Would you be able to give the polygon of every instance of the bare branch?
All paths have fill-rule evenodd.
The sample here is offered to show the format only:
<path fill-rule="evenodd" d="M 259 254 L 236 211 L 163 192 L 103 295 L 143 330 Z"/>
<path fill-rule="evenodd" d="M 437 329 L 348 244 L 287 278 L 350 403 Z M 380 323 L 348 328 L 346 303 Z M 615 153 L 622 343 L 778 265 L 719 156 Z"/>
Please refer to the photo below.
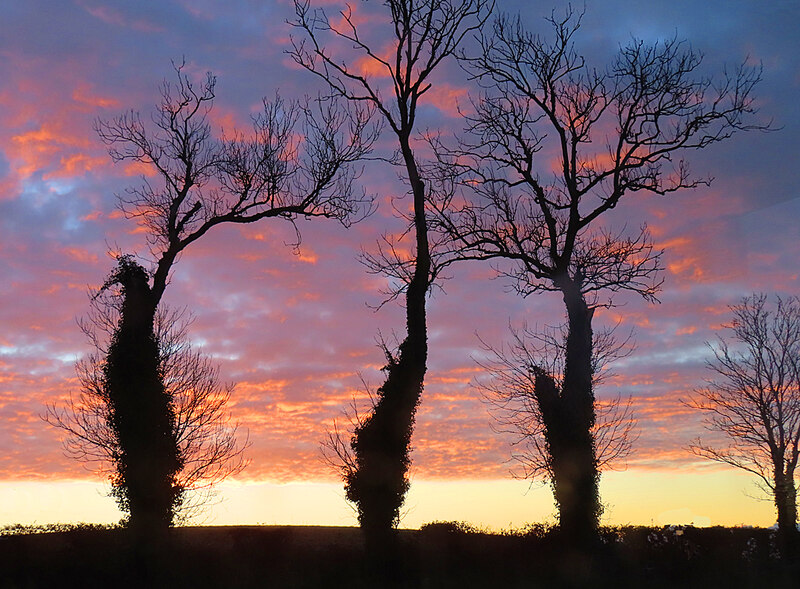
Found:
<path fill-rule="evenodd" d="M 287 103 L 279 96 L 263 102 L 263 111 L 253 118 L 252 128 L 247 132 L 235 130 L 219 139 L 214 136 L 208 117 L 215 95 L 215 77 L 209 73 L 197 88 L 179 64 L 174 85 L 166 82 L 161 87 L 162 98 L 148 124 L 134 111 L 107 121 L 98 120 L 95 128 L 115 161 L 136 161 L 151 169 L 154 175 L 118 197 L 121 210 L 144 226 L 156 265 L 153 289 L 159 301 L 173 265 L 179 253 L 219 223 L 249 223 L 272 217 L 293 221 L 299 217 L 323 217 L 336 219 L 346 225 L 356 222 L 372 212 L 372 198 L 354 186 L 362 171 L 357 163 L 367 155 L 380 132 L 380 125 L 372 125 L 374 106 L 344 105 L 337 98 L 323 95 L 312 101 Z"/>
<path fill-rule="evenodd" d="M 447 197 L 430 206 L 437 219 L 432 226 L 451 241 L 453 251 L 461 250 L 463 259 L 508 259 L 515 268 L 506 274 L 523 296 L 541 290 L 562 290 L 557 283 L 568 279 L 584 296 L 597 297 L 600 291 L 630 290 L 653 302 L 662 283 L 658 278 L 661 252 L 654 249 L 645 225 L 636 234 L 597 228 L 597 218 L 617 205 L 623 196 L 642 190 L 662 194 L 710 182 L 692 177 L 682 155 L 690 150 L 705 148 L 744 130 L 770 128 L 752 122 L 755 112 L 753 92 L 762 70 L 742 65 L 717 81 L 697 74 L 703 56 L 675 38 L 649 45 L 637 40 L 622 48 L 615 62 L 603 72 L 592 68 L 575 49 L 574 38 L 580 28 L 582 14 L 571 11 L 547 19 L 552 32 L 547 38 L 528 32 L 517 17 L 499 16 L 490 31 L 479 36 L 479 50 L 473 55 L 460 55 L 461 63 L 484 90 L 471 98 L 474 114 L 464 115 L 465 133 L 453 147 L 438 139 L 430 143 L 437 155 L 440 183 L 462 193 L 459 198 Z"/>

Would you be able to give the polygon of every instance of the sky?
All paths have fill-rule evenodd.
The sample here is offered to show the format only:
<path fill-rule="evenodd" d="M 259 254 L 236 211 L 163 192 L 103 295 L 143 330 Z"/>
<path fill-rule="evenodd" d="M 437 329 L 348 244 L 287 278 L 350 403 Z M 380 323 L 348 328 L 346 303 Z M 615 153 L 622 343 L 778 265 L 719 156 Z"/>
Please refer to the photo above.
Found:
<path fill-rule="evenodd" d="M 149 260 L 143 231 L 117 211 L 115 195 L 140 184 L 142 169 L 112 162 L 93 125 L 129 110 L 151 113 L 161 80 L 171 75 L 171 62 L 184 60 L 191 76 L 212 72 L 219 78 L 211 119 L 216 132 L 246 127 L 265 95 L 296 99 L 316 94 L 322 86 L 284 53 L 290 45 L 292 6 L 287 0 L 169 0 L 136 2 L 87 0 L 0 0 L 0 339 L 0 522 L 116 521 L 121 517 L 100 476 L 63 454 L 61 433 L 41 420 L 48 403 L 60 404 L 78 391 L 74 363 L 92 349 L 76 322 L 88 312 L 90 288 L 98 288 L 115 264 L 108 251 L 117 248 Z M 634 331 L 635 350 L 616 364 L 597 397 L 631 396 L 640 432 L 625 470 L 603 474 L 602 489 L 606 523 L 671 523 L 771 525 L 776 517 L 748 476 L 697 459 L 685 447 L 704 430 L 699 416 L 680 402 L 708 378 L 709 346 L 729 318 L 728 306 L 753 292 L 800 294 L 799 104 L 800 54 L 796 34 L 800 5 L 792 1 L 605 1 L 589 0 L 577 45 L 599 69 L 632 37 L 650 42 L 677 36 L 705 55 L 703 73 L 714 74 L 742 63 L 763 64 L 763 79 L 756 89 L 757 123 L 771 122 L 774 132 L 750 132 L 688 156 L 693 172 L 714 178 L 712 185 L 663 197 L 637 195 L 622 202 L 605 224 L 617 228 L 648 223 L 657 246 L 664 249 L 664 287 L 655 305 L 625 294 L 615 297 L 616 307 L 598 313 L 595 323 Z M 403 308 L 391 302 L 378 310 L 386 280 L 368 273 L 357 259 L 361 249 L 370 251 L 381 234 L 399 229 L 390 202 L 407 191 L 388 163 L 366 162 L 361 183 L 380 205 L 373 216 L 348 229 L 330 220 L 300 221 L 300 252 L 286 245 L 295 237 L 290 224 L 270 219 L 248 226 L 216 228 L 186 250 L 175 267 L 163 302 L 191 312 L 190 340 L 218 362 L 223 380 L 236 383 L 230 410 L 249 436 L 248 469 L 221 486 L 216 500 L 199 520 L 205 523 L 355 523 L 334 472 L 321 460 L 320 442 L 351 401 L 365 402 L 362 378 L 374 387 L 381 383 L 379 335 L 390 341 L 403 328 Z M 456 519 L 501 528 L 555 517 L 549 488 L 510 477 L 511 437 L 497 429 L 477 386 L 486 377 L 475 361 L 485 356 L 480 340 L 498 348 L 509 339 L 508 326 L 554 326 L 562 321 L 561 301 L 553 292 L 521 299 L 485 264 L 455 266 L 429 303 L 430 358 L 413 440 L 412 486 L 401 525 Z M 455 63 L 444 63 L 421 110 L 421 126 L 451 134 L 461 129 L 456 104 L 467 105 L 472 87 Z M 498 0 L 498 11 L 518 13 L 531 30 L 546 32 L 544 17 L 567 6 L 561 1 L 526 3 Z M 353 10 L 377 36 L 385 25 L 378 2 L 353 2 Z M 379 155 L 387 155 L 388 136 L 377 145 Z M 342 5 L 325 0 L 327 11 Z"/>

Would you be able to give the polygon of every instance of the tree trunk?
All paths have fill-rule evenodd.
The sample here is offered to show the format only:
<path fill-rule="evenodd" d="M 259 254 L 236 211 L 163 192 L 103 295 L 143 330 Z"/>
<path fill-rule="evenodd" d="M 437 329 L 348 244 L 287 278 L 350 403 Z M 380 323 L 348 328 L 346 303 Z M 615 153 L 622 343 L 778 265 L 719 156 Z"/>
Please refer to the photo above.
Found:
<path fill-rule="evenodd" d="M 595 422 L 594 397 L 592 387 L 592 323 L 593 310 L 588 307 L 578 285 L 567 279 L 560 283 L 568 317 L 568 329 L 563 384 L 558 405 L 557 421 L 559 425 L 552 430 L 552 440 L 548 440 L 552 455 L 553 482 L 555 497 L 559 507 L 559 520 L 561 533 L 566 542 L 578 548 L 590 548 L 596 541 L 601 510 L 598 485 L 599 481 L 592 429 Z"/>
<path fill-rule="evenodd" d="M 352 444 L 356 460 L 356 470 L 347 477 L 345 486 L 348 499 L 357 504 L 360 524 L 374 561 L 391 567 L 396 546 L 395 527 L 399 520 L 400 509 L 409 486 L 407 474 L 410 463 L 409 450 L 416 410 L 422 393 L 427 359 L 426 297 L 430 281 L 431 264 L 425 215 L 424 185 L 420 178 L 410 149 L 404 144 L 403 152 L 413 192 L 414 202 L 416 241 L 415 270 L 406 290 L 406 312 L 407 336 L 401 344 L 396 358 L 389 358 L 386 382 L 377 390 L 377 400 L 372 413 L 354 433 Z"/>
<path fill-rule="evenodd" d="M 123 302 L 120 322 L 109 348 L 105 370 L 105 384 L 112 406 L 111 423 L 118 438 L 121 452 L 117 465 L 117 473 L 114 485 L 119 503 L 128 510 L 130 518 L 129 525 L 138 535 L 149 536 L 165 530 L 172 522 L 180 491 L 175 484 L 175 478 L 182 466 L 176 438 L 173 430 L 174 416 L 171 400 L 165 390 L 159 363 L 159 351 L 154 329 L 155 306 L 145 270 L 134 264 L 126 265 L 122 263 L 116 277 L 123 288 Z"/>
<path fill-rule="evenodd" d="M 782 465 L 775 469 L 775 488 L 774 497 L 777 510 L 779 546 L 782 558 L 789 560 L 798 557 L 798 546 L 800 542 L 797 527 L 797 493 L 793 473 L 784 473 Z"/>

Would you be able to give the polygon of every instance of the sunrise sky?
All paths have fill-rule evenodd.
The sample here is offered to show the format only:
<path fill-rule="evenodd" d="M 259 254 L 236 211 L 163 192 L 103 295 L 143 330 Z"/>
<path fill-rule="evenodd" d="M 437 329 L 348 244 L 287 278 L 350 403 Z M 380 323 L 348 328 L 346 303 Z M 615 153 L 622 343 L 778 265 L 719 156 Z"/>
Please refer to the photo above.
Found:
<path fill-rule="evenodd" d="M 265 96 L 296 98 L 317 93 L 321 86 L 287 57 L 292 9 L 289 0 L 144 0 L 29 0 L 1 2 L 0 31 L 0 525 L 16 522 L 116 521 L 121 517 L 100 478 L 62 454 L 60 433 L 41 420 L 46 403 L 58 403 L 77 390 L 74 363 L 90 349 L 75 320 L 88 311 L 88 288 L 99 286 L 114 265 L 107 252 L 113 246 L 148 257 L 142 231 L 116 211 L 114 194 L 140 182 L 141 169 L 112 163 L 93 130 L 93 121 L 132 109 L 147 113 L 158 98 L 157 85 L 183 57 L 193 76 L 210 70 L 219 77 L 212 119 L 216 130 L 245 127 Z M 773 524 L 775 514 L 748 476 L 695 459 L 685 448 L 703 430 L 699 417 L 679 402 L 706 378 L 707 343 L 728 319 L 727 306 L 754 291 L 800 294 L 800 152 L 800 47 L 797 39 L 800 5 L 792 1 L 589 0 L 578 45 L 600 69 L 632 36 L 651 42 L 677 35 L 705 54 L 704 71 L 711 74 L 744 62 L 763 63 L 763 81 L 756 90 L 760 124 L 772 120 L 776 132 L 743 134 L 688 158 L 695 173 L 716 178 L 712 186 L 663 197 L 638 195 L 623 202 L 606 222 L 617 228 L 648 223 L 658 246 L 665 249 L 665 282 L 658 306 L 624 295 L 616 299 L 622 306 L 599 313 L 595 322 L 633 328 L 636 346 L 597 395 L 631 394 L 641 430 L 626 471 L 604 474 L 602 488 L 606 523 Z M 218 500 L 198 522 L 355 524 L 334 473 L 320 459 L 320 440 L 353 398 L 365 399 L 359 375 L 377 387 L 383 358 L 376 339 L 402 329 L 403 309 L 392 303 L 375 312 L 384 282 L 356 262 L 360 248 L 371 249 L 380 233 L 397 229 L 389 200 L 406 192 L 387 163 L 369 162 L 362 179 L 367 192 L 377 195 L 378 213 L 350 229 L 322 219 L 298 224 L 304 240 L 298 256 L 284 245 L 294 237 L 290 226 L 275 219 L 244 227 L 218 227 L 187 250 L 177 264 L 164 302 L 192 311 L 191 339 L 219 362 L 223 380 L 236 382 L 231 413 L 249 432 L 248 469 L 220 489 Z M 474 360 L 483 354 L 478 338 L 497 347 L 508 339 L 508 325 L 551 326 L 561 322 L 561 302 L 556 293 L 521 299 L 484 264 L 458 266 L 430 303 L 428 376 L 413 441 L 412 487 L 402 525 L 413 527 L 432 519 L 465 520 L 498 528 L 554 518 L 549 488 L 510 479 L 510 438 L 497 432 L 475 385 L 483 376 Z M 467 105 L 470 88 L 456 65 L 443 66 L 421 112 L 422 124 L 450 132 L 460 129 L 456 104 Z M 520 12 L 531 30 L 547 31 L 542 17 L 567 5 L 562 1 L 518 2 L 498 0 L 498 10 Z M 376 32 L 385 24 L 378 2 L 353 1 L 353 11 Z M 325 0 L 328 11 L 341 4 Z"/>

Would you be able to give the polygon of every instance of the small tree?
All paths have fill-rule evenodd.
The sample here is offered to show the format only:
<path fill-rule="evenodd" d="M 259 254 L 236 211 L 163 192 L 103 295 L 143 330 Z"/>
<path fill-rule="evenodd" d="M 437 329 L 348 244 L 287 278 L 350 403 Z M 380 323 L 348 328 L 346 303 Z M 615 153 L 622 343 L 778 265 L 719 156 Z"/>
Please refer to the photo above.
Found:
<path fill-rule="evenodd" d="M 389 51 L 370 45 L 365 30 L 360 30 L 349 7 L 342 12 L 340 24 L 333 23 L 322 9 L 311 9 L 309 0 L 295 0 L 297 19 L 294 24 L 305 32 L 305 40 L 294 42 L 290 53 L 298 64 L 322 78 L 334 93 L 356 104 L 372 104 L 396 136 L 400 163 L 410 190 L 411 204 L 409 239 L 411 255 L 402 257 L 389 239 L 389 249 L 366 259 L 369 268 L 397 279 L 401 287 L 393 296 L 405 293 L 406 335 L 396 354 L 383 347 L 387 357 L 386 380 L 378 390 L 372 412 L 356 425 L 351 442 L 352 456 L 344 443 L 332 443 L 334 449 L 343 456 L 346 497 L 357 505 L 360 524 L 371 548 L 390 548 L 408 485 L 409 449 L 416 411 L 423 389 L 427 358 L 426 297 L 439 269 L 431 252 L 426 205 L 429 190 L 421 174 L 414 137 L 418 106 L 424 95 L 431 88 L 433 71 L 456 51 L 461 41 L 487 18 L 491 5 L 490 0 L 465 0 L 454 2 L 447 0 L 386 0 L 383 4 L 388 12 L 388 33 L 378 43 L 390 42 Z M 334 54 L 323 42 L 325 36 L 333 43 L 343 41 L 353 49 L 352 58 L 344 59 Z M 357 58 L 365 59 L 379 74 L 372 76 L 354 64 Z"/>
<path fill-rule="evenodd" d="M 379 130 L 370 125 L 371 109 L 349 104 L 343 109 L 334 97 L 322 97 L 310 104 L 264 100 L 263 112 L 254 118 L 252 131 L 216 139 L 207 116 L 214 104 L 216 79 L 210 72 L 198 86 L 185 74 L 181 64 L 175 68 L 176 83 L 163 82 L 160 102 L 148 122 L 133 111 L 107 121 L 97 121 L 96 129 L 114 161 L 133 161 L 148 167 L 153 178 L 117 197 L 126 217 L 137 220 L 147 233 L 154 269 L 151 274 L 125 257 L 107 285 L 120 284 L 123 297 L 118 330 L 114 333 L 104 365 L 104 382 L 111 407 L 110 421 L 124 430 L 130 424 L 129 433 L 119 432 L 121 471 L 118 481 L 132 523 L 143 522 L 141 530 L 155 533 L 171 523 L 178 497 L 175 482 L 186 465 L 171 427 L 176 418 L 159 371 L 154 321 L 174 264 L 182 252 L 214 227 L 224 223 L 246 224 L 273 217 L 293 222 L 299 217 L 323 217 L 336 219 L 346 225 L 371 212 L 371 200 L 353 187 L 360 170 L 354 165 L 370 150 Z M 144 418 L 141 407 L 153 412 Z M 127 459 L 141 462 L 124 464 Z"/>
<path fill-rule="evenodd" d="M 707 443 L 698 438 L 690 448 L 697 455 L 741 469 L 757 476 L 772 496 L 777 510 L 778 527 L 783 555 L 794 555 L 798 545 L 796 476 L 798 460 L 800 456 L 800 299 L 775 297 L 775 305 L 769 305 L 767 295 L 755 294 L 730 307 L 734 319 L 726 327 L 730 335 L 710 345 L 714 357 L 707 365 L 718 377 L 708 382 L 708 386 L 698 390 L 688 404 L 704 413 L 707 429 L 724 434 L 729 444 L 725 446 Z"/>
<path fill-rule="evenodd" d="M 159 312 L 151 323 L 144 314 L 142 322 L 133 322 L 138 313 L 130 311 L 147 287 L 147 272 L 129 256 L 121 256 L 115 273 L 92 298 L 92 311 L 81 327 L 96 351 L 77 363 L 77 369 L 81 390 L 77 398 L 70 397 L 65 406 L 50 405 L 44 419 L 69 434 L 64 442 L 67 455 L 96 466 L 109 477 L 113 495 L 122 509 L 129 514 L 129 527 L 138 530 L 154 529 L 170 523 L 175 516 L 187 517 L 202 505 L 211 487 L 244 468 L 243 452 L 246 445 L 238 441 L 238 423 L 232 422 L 227 407 L 232 387 L 219 382 L 218 368 L 200 353 L 193 350 L 187 341 L 186 326 L 179 313 Z M 160 516 L 169 519 L 149 521 Z"/>
<path fill-rule="evenodd" d="M 505 260 L 497 267 L 523 296 L 542 291 L 558 292 L 564 303 L 567 321 L 562 387 L 536 399 L 553 406 L 546 410 L 553 417 L 558 444 L 550 440 L 561 532 L 569 544 L 585 547 L 596 543 L 601 508 L 594 431 L 596 419 L 592 377 L 593 338 L 592 323 L 596 308 L 611 305 L 610 293 L 629 291 L 653 302 L 660 288 L 660 256 L 645 226 L 634 232 L 597 227 L 600 217 L 617 206 L 626 195 L 643 191 L 662 195 L 710 182 L 692 177 L 680 154 L 719 142 L 748 127 L 746 117 L 754 112 L 752 94 L 761 70 L 742 67 L 717 82 L 698 74 L 702 56 L 674 38 L 650 46 L 638 40 L 622 48 L 612 65 L 604 72 L 591 68 L 575 49 L 573 39 L 580 27 L 580 16 L 569 11 L 563 18 L 550 17 L 552 40 L 529 33 L 518 18 L 498 17 L 490 33 L 482 35 L 475 57 L 463 56 L 462 63 L 486 91 L 473 101 L 474 113 L 465 115 L 467 132 L 457 149 L 446 149 L 439 140 L 432 141 L 442 162 L 437 179 L 448 198 L 431 205 L 437 212 L 437 229 L 451 239 L 453 250 L 463 259 Z M 456 200 L 456 187 L 464 188 L 464 199 Z"/>

